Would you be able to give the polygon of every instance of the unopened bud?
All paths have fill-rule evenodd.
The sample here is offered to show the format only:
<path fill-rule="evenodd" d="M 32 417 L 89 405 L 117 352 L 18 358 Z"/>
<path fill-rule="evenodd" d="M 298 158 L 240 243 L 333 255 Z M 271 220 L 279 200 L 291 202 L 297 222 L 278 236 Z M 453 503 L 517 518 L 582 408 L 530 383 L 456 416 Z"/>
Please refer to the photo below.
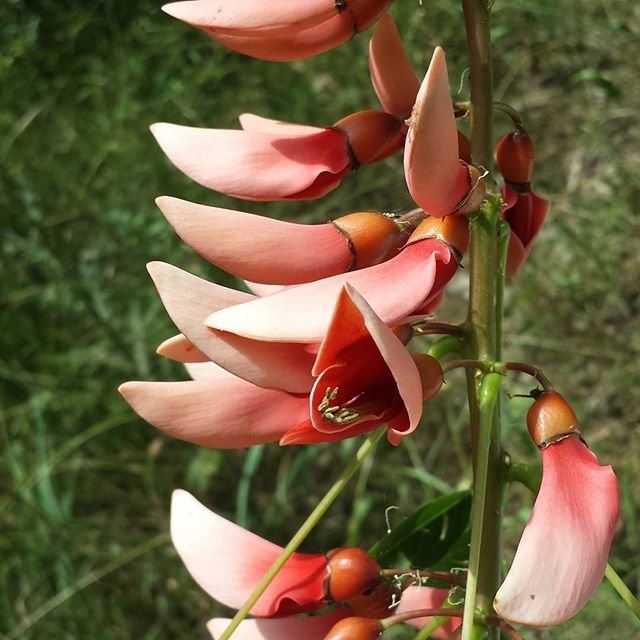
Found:
<path fill-rule="evenodd" d="M 403 235 L 402 230 L 388 217 L 379 212 L 372 211 L 353 212 L 334 220 L 332 224 L 346 237 L 354 257 L 352 268 L 358 269 L 374 265 L 384 261 L 396 254 Z"/>
<path fill-rule="evenodd" d="M 443 218 L 429 217 L 422 221 L 415 230 L 409 239 L 407 244 L 428 238 L 436 238 L 462 255 L 467 251 L 469 243 L 469 235 L 468 220 L 465 216 L 451 215 Z"/>
<path fill-rule="evenodd" d="M 348 144 L 354 159 L 358 166 L 373 163 L 383 160 L 402 148 L 405 140 L 405 124 L 399 119 L 392 115 L 381 111 L 365 110 L 351 114 L 340 120 L 334 125 L 335 129 L 342 132 L 346 135 Z"/>
<path fill-rule="evenodd" d="M 524 129 L 518 128 L 505 135 L 499 142 L 496 149 L 496 160 L 498 168 L 505 181 L 513 185 L 527 185 L 531 182 L 534 164 L 534 153 L 533 142 Z"/>
<path fill-rule="evenodd" d="M 334 625 L 323 640 L 376 640 L 382 636 L 383 628 L 379 620 L 369 618 L 353 617 L 349 617 L 341 620 Z"/>
<path fill-rule="evenodd" d="M 327 554 L 327 564 L 328 574 L 325 589 L 327 594 L 332 601 L 343 602 L 362 594 L 376 587 L 380 582 L 380 566 L 367 552 L 362 549 L 354 547 L 332 549 Z"/>
<path fill-rule="evenodd" d="M 552 442 L 573 433 L 580 433 L 578 419 L 567 401 L 558 393 L 554 391 L 545 391 L 538 396 L 528 412 L 527 417 L 527 426 L 533 440 L 538 447 L 543 447 Z"/>

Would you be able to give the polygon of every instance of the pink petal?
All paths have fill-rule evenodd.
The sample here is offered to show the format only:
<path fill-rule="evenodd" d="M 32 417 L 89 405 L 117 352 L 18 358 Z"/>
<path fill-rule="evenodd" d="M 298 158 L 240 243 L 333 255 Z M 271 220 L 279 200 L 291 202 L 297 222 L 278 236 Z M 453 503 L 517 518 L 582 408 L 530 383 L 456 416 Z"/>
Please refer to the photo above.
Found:
<path fill-rule="evenodd" d="M 175 361 L 184 363 L 193 362 L 206 362 L 210 359 L 203 353 L 189 340 L 181 333 L 164 341 L 157 347 L 156 352 L 164 357 Z"/>
<path fill-rule="evenodd" d="M 216 312 L 206 319 L 207 325 L 218 330 L 265 341 L 298 342 L 321 342 L 328 329 L 336 300 L 346 281 L 359 291 L 384 323 L 391 326 L 399 324 L 404 317 L 412 314 L 430 294 L 436 273 L 436 262 L 440 260 L 446 263 L 451 259 L 451 252 L 435 239 L 423 239 L 408 245 L 398 256 L 380 264 L 345 274 L 340 274 L 318 281 L 289 288 L 281 292 Z"/>
<path fill-rule="evenodd" d="M 428 609 L 441 608 L 447 599 L 449 594 L 449 590 L 429 587 L 410 586 L 403 591 L 400 602 L 396 610 L 393 612 L 398 614 L 421 609 Z M 429 636 L 434 640 L 447 640 L 461 624 L 461 619 L 456 617 L 452 617 L 445 622 L 434 632 Z M 422 628 L 434 618 L 428 617 L 412 618 L 406 623 L 417 628 Z"/>
<path fill-rule="evenodd" d="M 240 33 L 246 35 L 265 36 L 290 33 L 295 30 L 318 24 L 336 15 L 338 11 L 334 0 L 306 0 L 300 3 L 283 0 L 273 0 L 267 4 L 262 0 L 244 0 L 240 3 L 236 0 L 192 0 L 171 3 L 161 7 L 164 12 L 173 17 L 200 28 L 206 28 L 221 32 Z"/>
<path fill-rule="evenodd" d="M 223 46 L 248 56 L 271 61 L 291 61 L 303 59 L 319 54 L 350 40 L 354 33 L 354 27 L 352 18 L 347 12 L 343 12 L 322 23 L 294 32 L 279 34 L 271 34 L 264 36 L 222 33 L 205 27 L 203 29 L 208 36 Z"/>
<path fill-rule="evenodd" d="M 336 622 L 354 614 L 344 609 L 337 609 L 327 614 L 314 616 L 302 616 L 271 619 L 258 619 L 246 620 L 241 623 L 233 635 L 233 640 L 283 640 L 287 639 L 296 640 L 300 638 L 307 640 L 322 640 Z M 232 620 L 221 618 L 214 618 L 207 623 L 207 627 L 213 638 L 219 638 L 229 625 Z"/>
<path fill-rule="evenodd" d="M 325 129 L 317 127 L 292 123 L 266 118 L 255 114 L 247 113 L 243 113 L 238 116 L 241 128 L 245 131 L 273 134 L 280 136 L 287 135 L 305 135 L 322 132 Z"/>
<path fill-rule="evenodd" d="M 281 391 L 258 387 L 233 375 L 211 363 L 201 363 L 190 367 L 189 371 L 195 380 L 175 382 L 127 382 L 120 386 L 119 391 L 136 412 L 145 420 L 172 437 L 202 446 L 226 449 L 240 448 L 277 441 L 289 430 L 308 417 L 308 402 L 305 396 L 294 396 Z"/>
<path fill-rule="evenodd" d="M 594 454 L 587 448 L 578 435 L 571 435 L 542 449 L 543 475 L 542 484 L 507 577 L 496 595 L 494 606 L 499 615 L 509 622 L 536 627 L 543 627 L 561 624 L 579 612 L 596 590 L 603 577 L 611 544 L 619 514 L 619 494 L 617 480 L 610 466 L 600 466 Z"/>
<path fill-rule="evenodd" d="M 468 170 L 459 162 L 458 147 L 458 135 L 449 87 L 444 51 L 437 46 L 424 80 L 420 88 L 411 118 L 405 146 L 404 164 L 406 181 L 411 195 L 417 204 L 428 213 L 436 217 L 442 217 L 454 212 L 469 190 L 469 181 Z"/>
<path fill-rule="evenodd" d="M 515 275 L 524 264 L 530 253 L 534 242 L 544 223 L 550 207 L 549 201 L 539 196 L 533 191 L 522 194 L 518 194 L 506 184 L 503 189 L 503 197 L 505 204 L 505 210 L 503 216 L 512 226 L 512 231 L 509 243 L 507 261 L 507 274 L 510 278 Z"/>
<path fill-rule="evenodd" d="M 378 351 L 396 385 L 392 391 L 392 395 L 399 395 L 403 402 L 408 424 L 396 434 L 405 435 L 414 431 L 420 421 L 423 403 L 422 386 L 418 369 L 406 348 L 389 327 L 384 324 L 363 297 L 350 285 L 346 283 L 339 295 L 326 337 L 321 346 L 312 371 L 313 375 L 317 375 L 336 364 L 346 363 L 347 369 L 351 363 L 348 360 L 350 354 L 357 345 L 370 340 Z M 313 392 L 311 398 L 311 416 L 317 429 L 316 420 L 317 406 Z"/>
<path fill-rule="evenodd" d="M 239 130 L 227 130 L 196 128 L 157 122 L 150 128 L 156 140 L 170 160 L 178 169 L 200 184 L 230 196 L 251 200 L 283 200 L 293 197 L 313 186 L 314 182 L 324 173 L 338 174 L 350 165 L 345 138 L 341 133 L 333 129 L 325 129 L 318 133 L 291 135 L 281 135 Z"/>
<path fill-rule="evenodd" d="M 306 345 L 288 344 L 272 345 L 228 334 L 223 335 L 212 331 L 205 326 L 204 321 L 211 312 L 244 301 L 254 299 L 251 295 L 208 282 L 166 263 L 152 262 L 147 267 L 169 315 L 180 331 L 208 358 L 234 374 L 259 386 L 276 388 L 295 393 L 306 393 L 314 383 L 310 373 L 314 358 L 313 353 L 307 350 Z"/>
<path fill-rule="evenodd" d="M 248 213 L 200 205 L 169 197 L 159 197 L 156 203 L 182 240 L 208 261 L 238 277 L 260 283 L 275 284 L 294 284 L 315 280 L 348 270 L 354 259 L 345 236 L 332 224 L 311 225 L 290 223 Z"/>
<path fill-rule="evenodd" d="M 369 48 L 369 68 L 372 83 L 377 96 L 385 111 L 401 118 L 406 118 L 410 114 L 420 87 L 420 83 L 402 43 L 395 22 L 388 14 L 381 18 L 370 41 Z"/>
<path fill-rule="evenodd" d="M 281 547 L 271 543 L 208 510 L 191 495 L 181 489 L 173 492 L 171 515 L 171 535 L 174 546 L 192 577 L 208 594 L 221 603 L 236 609 L 242 606 L 255 587 L 282 551 Z M 326 560 L 324 554 L 306 554 L 294 553 L 252 609 L 251 614 L 258 616 L 270 616 L 319 609 L 323 604 L 323 580 L 326 576 Z"/>

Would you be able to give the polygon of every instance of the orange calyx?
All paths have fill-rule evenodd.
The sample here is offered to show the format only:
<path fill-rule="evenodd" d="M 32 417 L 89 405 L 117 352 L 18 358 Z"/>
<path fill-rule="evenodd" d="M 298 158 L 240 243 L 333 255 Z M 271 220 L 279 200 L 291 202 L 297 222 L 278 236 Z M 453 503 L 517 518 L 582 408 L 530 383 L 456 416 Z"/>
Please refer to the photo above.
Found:
<path fill-rule="evenodd" d="M 527 417 L 527 424 L 529 432 L 536 445 L 541 449 L 551 443 L 573 434 L 580 434 L 578 419 L 572 409 L 565 399 L 558 393 L 554 391 L 545 391 L 538 396 L 528 412 Z"/>
<path fill-rule="evenodd" d="M 370 110 L 364 110 L 349 115 L 337 122 L 333 128 L 345 134 L 349 148 L 356 165 L 372 164 L 388 157 L 403 147 L 406 133 L 406 125 L 398 118 L 386 112 Z"/>
<path fill-rule="evenodd" d="M 355 547 L 344 547 L 331 550 L 327 554 L 327 569 L 328 573 L 326 585 L 326 592 L 332 602 L 343 602 L 361 595 L 375 588 L 380 582 L 380 566 L 365 550 Z"/>
<path fill-rule="evenodd" d="M 429 217 L 422 221 L 415 230 L 406 244 L 429 238 L 435 238 L 456 251 L 460 256 L 467 252 L 469 241 L 469 235 L 468 220 L 465 216 L 451 215 L 443 218 Z"/>
<path fill-rule="evenodd" d="M 380 620 L 370 618 L 358 617 L 349 617 L 341 620 L 332 627 L 324 638 L 324 640 L 376 640 L 381 637 L 383 630 Z"/>
<path fill-rule="evenodd" d="M 392 219 L 379 212 L 373 211 L 362 211 L 344 215 L 331 223 L 346 237 L 349 247 L 354 257 L 351 269 L 358 269 L 381 263 L 397 253 L 398 246 L 403 236 L 401 229 L 394 223 Z"/>

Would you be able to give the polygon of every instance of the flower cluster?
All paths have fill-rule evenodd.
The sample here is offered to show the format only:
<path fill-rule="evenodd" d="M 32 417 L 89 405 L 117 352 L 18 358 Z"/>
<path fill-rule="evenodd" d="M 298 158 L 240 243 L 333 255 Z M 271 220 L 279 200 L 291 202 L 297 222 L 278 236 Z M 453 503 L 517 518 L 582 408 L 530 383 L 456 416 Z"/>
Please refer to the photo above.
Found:
<path fill-rule="evenodd" d="M 337 188 L 354 170 L 403 152 L 406 185 L 417 209 L 394 215 L 368 210 L 347 213 L 323 224 L 308 225 L 269 219 L 251 213 L 201 205 L 167 196 L 157 198 L 158 207 L 179 236 L 203 258 L 245 282 L 248 293 L 214 284 L 166 263 L 152 262 L 147 267 L 164 305 L 179 332 L 159 345 L 158 354 L 184 364 L 191 380 L 168 382 L 125 382 L 119 391 L 140 416 L 170 436 L 206 447 L 229 449 L 263 444 L 300 445 L 343 440 L 385 427 L 389 442 L 395 446 L 418 429 L 425 405 L 443 385 L 443 370 L 437 358 L 410 351 L 411 340 L 439 304 L 466 251 L 469 239 L 468 218 L 485 200 L 487 169 L 473 164 L 468 139 L 458 130 L 443 49 L 436 48 L 423 81 L 417 79 L 392 18 L 384 13 L 392 0 L 306 0 L 302 2 L 247 0 L 193 0 L 165 5 L 165 12 L 200 29 L 221 44 L 242 53 L 271 60 L 297 60 L 326 50 L 377 22 L 369 47 L 369 76 L 384 111 L 360 110 L 325 128 L 289 123 L 242 113 L 238 130 L 201 129 L 166 123 L 152 125 L 152 133 L 171 162 L 194 181 L 226 195 L 250 201 L 314 200 Z M 580 437 L 573 412 L 559 395 L 546 391 L 534 400 L 528 423 L 543 460 L 543 485 L 508 574 L 495 599 L 495 611 L 503 621 L 534 626 L 557 624 L 578 612 L 601 581 L 618 514 L 617 482 L 610 468 L 600 466 Z M 316 554 L 293 553 L 250 610 L 254 618 L 240 623 L 240 638 L 378 638 L 391 623 L 404 622 L 423 627 L 434 614 L 446 616 L 431 638 L 452 638 L 460 624 L 448 588 L 427 586 L 420 576 L 403 583 L 385 578 L 377 561 L 360 548 L 343 548 Z M 172 502 L 171 533 L 174 546 L 197 583 L 219 603 L 238 610 L 283 550 L 211 512 L 186 492 L 177 490 Z M 506 271 L 512 275 L 523 265 L 548 211 L 548 203 L 532 191 L 533 147 L 523 128 L 505 135 L 497 147 L 497 166 L 504 180 L 502 214 L 512 230 Z M 208 627 L 215 638 L 229 621 L 215 618 Z"/>

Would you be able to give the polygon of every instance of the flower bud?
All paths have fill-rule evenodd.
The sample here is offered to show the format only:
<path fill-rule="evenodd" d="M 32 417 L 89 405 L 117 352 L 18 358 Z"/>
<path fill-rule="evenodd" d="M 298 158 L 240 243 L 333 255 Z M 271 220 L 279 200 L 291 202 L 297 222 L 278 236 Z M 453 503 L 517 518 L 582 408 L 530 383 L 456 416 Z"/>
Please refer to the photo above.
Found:
<path fill-rule="evenodd" d="M 332 549 L 327 555 L 327 564 L 328 574 L 325 589 L 331 600 L 337 602 L 343 602 L 373 589 L 380 581 L 380 566 L 367 552 L 359 548 L 351 547 Z"/>
<path fill-rule="evenodd" d="M 405 139 L 405 126 L 402 120 L 386 112 L 370 110 L 364 110 L 349 115 L 337 122 L 333 128 L 345 134 L 352 155 L 357 165 L 371 164 L 382 160 L 391 155 L 403 147 Z"/>
<path fill-rule="evenodd" d="M 534 150 L 532 141 L 524 129 L 518 128 L 505 135 L 499 142 L 496 149 L 496 159 L 498 168 L 505 181 L 512 184 L 521 185 L 526 185 L 531 181 L 534 163 Z"/>
<path fill-rule="evenodd" d="M 362 211 L 348 214 L 337 219 L 332 223 L 347 239 L 350 249 L 354 255 L 354 261 L 351 268 L 358 269 L 379 264 L 397 253 L 398 246 L 403 237 L 403 231 L 394 223 L 392 219 L 377 211 Z"/>
<path fill-rule="evenodd" d="M 333 626 L 323 640 L 376 640 L 382 636 L 383 628 L 379 620 L 369 618 L 353 617 L 349 617 L 341 620 Z"/>
<path fill-rule="evenodd" d="M 415 230 L 409 239 L 407 244 L 428 238 L 436 238 L 462 255 L 468 250 L 469 238 L 468 219 L 464 216 L 459 216 L 451 215 L 443 218 L 429 217 L 422 221 Z"/>
<path fill-rule="evenodd" d="M 541 448 L 552 442 L 574 433 L 580 433 L 578 419 L 568 403 L 560 394 L 554 391 L 545 391 L 538 396 L 528 412 L 527 417 L 527 423 L 530 434 L 537 446 Z"/>

